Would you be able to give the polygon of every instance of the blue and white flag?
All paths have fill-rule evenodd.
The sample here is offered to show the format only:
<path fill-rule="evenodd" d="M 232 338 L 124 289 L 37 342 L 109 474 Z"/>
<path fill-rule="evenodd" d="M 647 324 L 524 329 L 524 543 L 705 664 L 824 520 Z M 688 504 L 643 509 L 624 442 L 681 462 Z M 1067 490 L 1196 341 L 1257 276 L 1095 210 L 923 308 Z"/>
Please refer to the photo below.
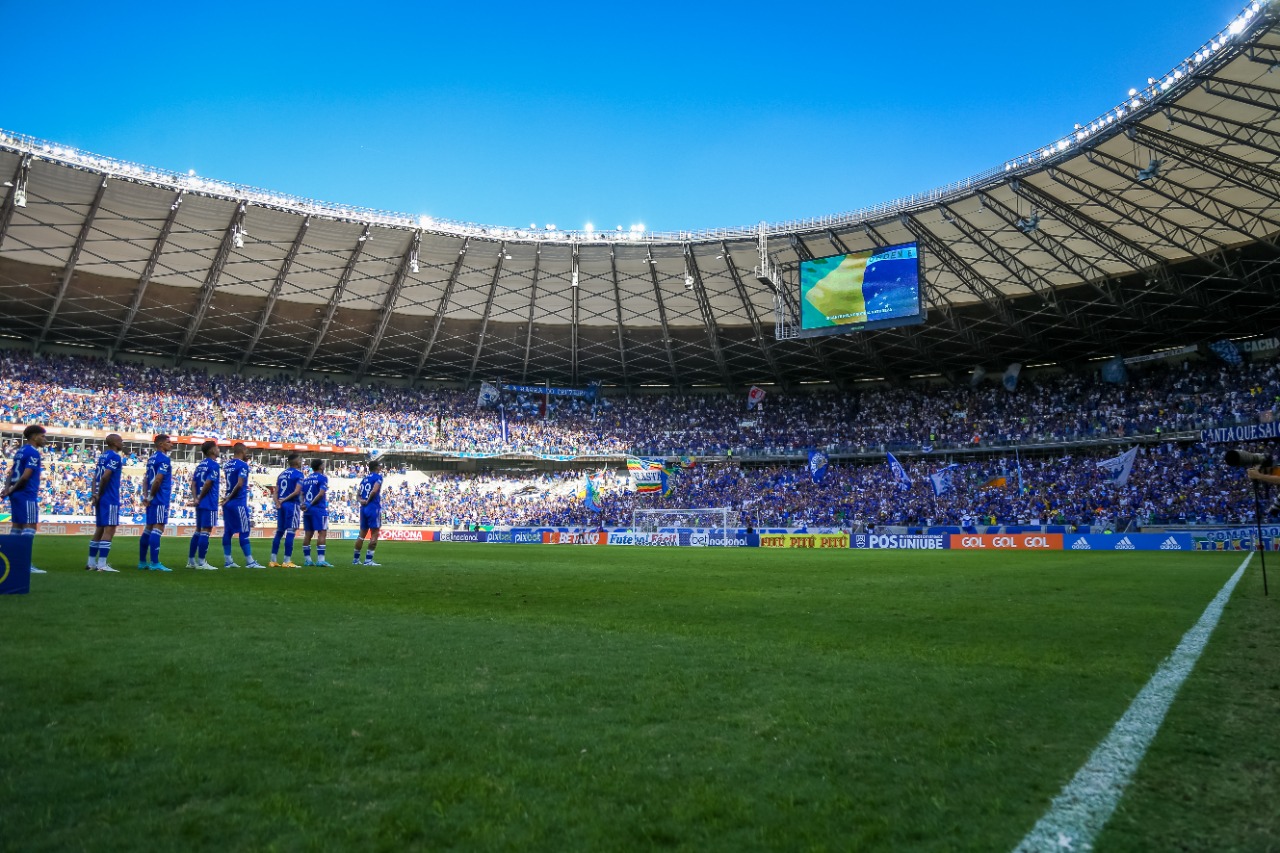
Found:
<path fill-rule="evenodd" d="M 907 474 L 905 470 L 892 453 L 887 453 L 887 459 L 895 480 L 896 480 L 902 489 L 909 489 L 914 483 Z"/>
<path fill-rule="evenodd" d="M 954 489 L 953 477 L 955 469 L 959 468 L 959 464 L 952 464 L 929 476 L 929 477 L 935 496 L 941 496 L 955 490 Z"/>
<path fill-rule="evenodd" d="M 1134 446 L 1119 456 L 1109 459 L 1100 461 L 1096 463 L 1097 468 L 1103 472 L 1103 476 L 1109 480 L 1112 485 L 1121 486 L 1126 485 L 1132 471 L 1138 447 Z"/>
<path fill-rule="evenodd" d="M 1235 342 L 1228 339 L 1218 341 L 1208 344 L 1210 351 L 1227 363 L 1233 366 L 1239 366 L 1244 362 L 1239 348 Z"/>
<path fill-rule="evenodd" d="M 1122 385 L 1127 382 L 1127 369 L 1124 360 L 1122 356 L 1117 355 L 1102 364 L 1101 371 L 1101 380 L 1111 384 Z"/>
<path fill-rule="evenodd" d="M 480 407 L 491 406 L 499 402 L 501 391 L 493 384 L 482 380 L 478 397 L 477 404 Z"/>
<path fill-rule="evenodd" d="M 817 450 L 810 450 L 808 456 L 808 467 L 811 478 L 811 482 L 816 485 L 822 484 L 825 480 L 827 476 L 829 467 L 829 460 L 826 454 Z"/>
<path fill-rule="evenodd" d="M 1003 387 L 1009 392 L 1013 392 L 1017 387 L 1019 377 L 1022 367 L 1021 363 L 1011 363 L 1007 368 L 1002 378 Z"/>
<path fill-rule="evenodd" d="M 983 381 L 987 374 L 987 370 L 982 365 L 978 365 L 973 368 L 969 382 L 971 388 L 976 388 Z"/>
<path fill-rule="evenodd" d="M 500 417 L 501 440 L 504 445 L 509 442 L 509 437 L 507 420 L 505 416 L 505 407 L 501 404 L 499 405 Z"/>

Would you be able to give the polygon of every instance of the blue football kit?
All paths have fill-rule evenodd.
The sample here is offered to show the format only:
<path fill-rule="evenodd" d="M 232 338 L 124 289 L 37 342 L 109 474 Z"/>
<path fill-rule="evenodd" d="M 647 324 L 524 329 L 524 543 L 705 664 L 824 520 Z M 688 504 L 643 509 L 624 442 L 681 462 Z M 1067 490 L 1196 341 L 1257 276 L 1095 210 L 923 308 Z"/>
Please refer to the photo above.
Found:
<path fill-rule="evenodd" d="M 122 459 L 115 450 L 107 449 L 98 459 L 95 469 L 93 481 L 93 492 L 98 495 L 98 489 L 102 490 L 95 507 L 96 525 L 100 527 L 113 527 L 119 525 L 120 490 L 122 471 Z"/>
<path fill-rule="evenodd" d="M 144 493 L 147 497 L 145 524 L 155 526 L 163 526 L 168 523 L 172 489 L 172 464 L 170 458 L 164 453 L 157 451 L 149 457 L 144 476 Z M 158 479 L 161 484 L 159 490 L 152 498 L 152 491 Z"/>
<path fill-rule="evenodd" d="M 379 473 L 369 473 L 361 481 L 358 487 L 358 496 L 362 504 L 360 511 L 360 528 L 363 530 L 380 528 L 380 522 L 383 474 Z M 375 487 L 377 487 L 377 493 L 373 494 Z M 364 504 L 367 499 L 368 503 Z"/>
<path fill-rule="evenodd" d="M 328 477 L 323 472 L 312 472 L 305 477 L 302 482 L 303 492 L 303 523 L 304 531 L 318 531 L 327 530 L 328 522 L 328 500 L 327 496 L 328 484 Z"/>
<path fill-rule="evenodd" d="M 239 490 L 233 497 L 229 497 L 223 507 L 224 529 L 226 534 L 236 534 L 249 531 L 252 526 L 252 519 L 248 503 L 250 484 L 249 476 L 250 472 L 247 462 L 234 458 L 225 463 L 224 472 L 226 485 L 225 494 L 229 496 L 239 484 Z"/>
<path fill-rule="evenodd" d="M 38 510 L 39 485 L 42 466 L 40 452 L 31 444 L 23 444 L 16 453 L 9 474 L 9 485 L 16 483 L 26 471 L 30 471 L 31 475 L 21 488 L 12 492 L 9 497 L 11 508 L 11 519 L 14 524 L 32 525 L 38 523 Z"/>
<path fill-rule="evenodd" d="M 295 530 L 300 524 L 299 511 L 301 498 L 300 494 L 289 497 L 299 486 L 303 482 L 304 476 L 301 470 L 294 468 L 288 468 L 278 476 L 276 484 L 276 497 L 283 499 L 278 514 L 277 530 Z"/>
<path fill-rule="evenodd" d="M 207 458 L 198 462 L 193 475 L 193 497 L 199 496 L 206 483 L 212 484 L 207 494 L 196 506 L 197 528 L 211 528 L 216 526 L 221 468 L 217 460 Z"/>

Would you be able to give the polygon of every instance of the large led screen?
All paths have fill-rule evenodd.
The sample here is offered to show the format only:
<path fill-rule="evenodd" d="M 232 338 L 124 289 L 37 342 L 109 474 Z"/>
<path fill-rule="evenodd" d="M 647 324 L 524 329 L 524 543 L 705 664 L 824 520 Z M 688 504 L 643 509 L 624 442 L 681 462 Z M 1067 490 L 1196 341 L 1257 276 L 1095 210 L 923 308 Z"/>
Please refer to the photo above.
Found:
<path fill-rule="evenodd" d="M 875 328 L 923 323 L 925 313 L 920 294 L 918 252 L 916 242 L 802 261 L 800 270 L 801 335 L 836 334 Z"/>

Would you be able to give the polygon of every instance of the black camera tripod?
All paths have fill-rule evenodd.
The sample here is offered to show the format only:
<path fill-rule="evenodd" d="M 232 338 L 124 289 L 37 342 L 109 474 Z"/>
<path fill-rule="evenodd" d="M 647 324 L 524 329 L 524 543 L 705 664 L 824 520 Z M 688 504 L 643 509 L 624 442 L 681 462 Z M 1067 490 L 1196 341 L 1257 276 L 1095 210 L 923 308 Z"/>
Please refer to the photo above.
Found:
<path fill-rule="evenodd" d="M 1263 544 L 1262 533 L 1263 505 L 1262 494 L 1263 484 L 1257 480 L 1253 480 L 1253 484 L 1255 500 L 1256 544 L 1256 549 L 1260 556 L 1262 576 L 1264 585 L 1264 596 L 1269 596 L 1269 593 L 1265 562 L 1265 548 Z M 1280 498 L 1276 501 L 1280 504 Z"/>

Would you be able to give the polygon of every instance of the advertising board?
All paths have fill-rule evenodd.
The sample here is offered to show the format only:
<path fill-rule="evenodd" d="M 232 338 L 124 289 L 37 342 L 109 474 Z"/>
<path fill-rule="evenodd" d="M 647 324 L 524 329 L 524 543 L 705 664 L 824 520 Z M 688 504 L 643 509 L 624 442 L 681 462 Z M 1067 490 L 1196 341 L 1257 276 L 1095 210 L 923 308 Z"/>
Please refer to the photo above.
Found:
<path fill-rule="evenodd" d="M 760 539 L 760 547 L 765 548 L 846 549 L 850 547 L 850 539 L 848 533 L 834 533 L 832 534 L 761 534 Z"/>
<path fill-rule="evenodd" d="M 1032 550 L 1061 550 L 1063 546 L 1063 534 L 1035 533 L 1006 533 L 1002 534 L 949 534 L 949 547 L 953 549 Z"/>
<path fill-rule="evenodd" d="M 856 534 L 851 537 L 850 547 L 857 549 L 922 549 L 929 550 L 944 549 L 949 547 L 946 536 L 942 534 L 922 535 L 892 534 Z"/>
<path fill-rule="evenodd" d="M 1132 533 L 1128 534 L 1066 534 L 1064 541 L 1064 549 L 1075 551 L 1104 550 L 1133 551 L 1189 551 L 1195 548 L 1190 533 L 1180 533 L 1146 534 Z"/>

